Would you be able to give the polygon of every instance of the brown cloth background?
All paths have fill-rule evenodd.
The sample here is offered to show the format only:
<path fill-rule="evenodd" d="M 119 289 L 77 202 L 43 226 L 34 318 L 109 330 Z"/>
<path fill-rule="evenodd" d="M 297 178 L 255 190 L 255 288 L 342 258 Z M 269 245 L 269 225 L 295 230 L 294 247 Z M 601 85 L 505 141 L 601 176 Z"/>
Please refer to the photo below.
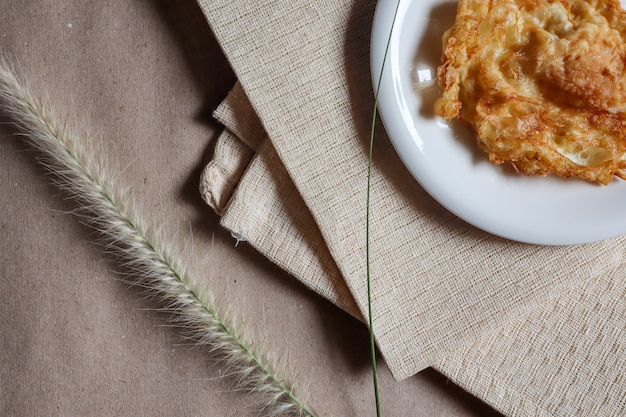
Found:
<path fill-rule="evenodd" d="M 322 416 L 358 416 L 374 414 L 365 326 L 303 287 L 243 243 L 235 246 L 235 240 L 218 225 L 218 218 L 201 200 L 197 189 L 200 172 L 213 152 L 212 145 L 220 129 L 209 117 L 235 80 L 195 1 L 76 1 L 6 0 L 0 3 L 0 50 L 19 66 L 35 92 L 46 93 L 57 113 L 86 131 L 100 157 L 108 161 L 117 182 L 131 187 L 147 219 L 163 226 L 164 234 L 185 249 L 192 264 L 203 274 L 219 301 L 245 322 L 249 333 L 289 361 L 300 386 L 309 388 L 311 406 Z M 257 416 L 246 394 L 230 391 L 228 379 L 220 379 L 221 369 L 204 354 L 181 342 L 176 330 L 166 326 L 155 305 L 136 289 L 129 289 L 93 241 L 93 233 L 68 213 L 75 206 L 60 195 L 35 163 L 36 156 L 5 125 L 0 126 L 0 189 L 3 213 L 0 223 L 0 416 L 52 415 L 57 416 L 147 415 L 154 416 Z M 496 414 L 431 369 L 397 384 L 383 363 L 379 372 L 384 414 L 396 416 L 483 416 Z"/>

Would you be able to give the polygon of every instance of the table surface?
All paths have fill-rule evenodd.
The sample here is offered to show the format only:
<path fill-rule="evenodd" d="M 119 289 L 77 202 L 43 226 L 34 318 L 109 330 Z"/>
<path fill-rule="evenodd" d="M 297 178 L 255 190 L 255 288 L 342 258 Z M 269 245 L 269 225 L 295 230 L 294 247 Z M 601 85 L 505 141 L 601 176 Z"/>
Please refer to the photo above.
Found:
<path fill-rule="evenodd" d="M 161 227 L 161 238 L 180 250 L 223 309 L 238 321 L 252 340 L 286 364 L 300 391 L 319 416 L 375 416 L 367 331 L 363 325 L 308 290 L 244 243 L 237 243 L 219 224 L 219 218 L 200 199 L 198 189 L 199 174 L 209 159 L 220 127 L 212 121 L 211 114 L 236 80 L 195 1 L 114 1 L 87 2 L 68 0 L 53 3 L 31 0 L 4 0 L 0 5 L 0 50 L 68 125 L 77 127 L 81 140 L 92 150 L 95 159 L 108 163 L 110 175 L 120 187 L 129 187 L 133 201 L 147 221 Z M 4 214 L 0 221 L 1 314 L 0 333 L 0 414 L 10 416 L 50 415 L 257 416 L 253 398 L 234 390 L 220 363 L 182 338 L 179 330 L 166 324 L 167 314 L 141 290 L 129 286 L 114 263 L 95 242 L 96 234 L 71 214 L 75 203 L 59 192 L 36 161 L 38 156 L 4 123 L 0 127 L 0 189 Z M 384 416 L 498 416 L 496 412 L 431 369 L 396 383 L 383 363 L 379 362 L 379 383 Z"/>

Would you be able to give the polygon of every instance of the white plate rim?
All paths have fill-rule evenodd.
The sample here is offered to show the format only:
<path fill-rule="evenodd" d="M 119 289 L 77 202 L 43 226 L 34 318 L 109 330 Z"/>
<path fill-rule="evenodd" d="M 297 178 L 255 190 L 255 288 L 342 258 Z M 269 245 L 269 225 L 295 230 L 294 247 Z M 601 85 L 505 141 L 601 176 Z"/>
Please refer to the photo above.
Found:
<path fill-rule="evenodd" d="M 453 6 L 455 2 L 434 0 L 383 0 L 377 2 L 373 23 L 371 41 L 371 70 L 373 86 L 376 92 L 381 68 L 385 64 L 378 97 L 378 109 L 386 131 L 397 153 L 413 176 L 430 195 L 447 209 L 467 222 L 487 232 L 511 240 L 533 244 L 554 245 L 567 245 L 587 243 L 607 239 L 626 233 L 626 216 L 621 214 L 620 207 L 626 207 L 626 181 L 616 180 L 606 186 L 593 185 L 580 180 L 566 180 L 554 177 L 529 177 L 508 174 L 501 167 L 497 167 L 474 156 L 472 150 L 460 141 L 446 124 L 436 118 L 424 119 L 417 110 L 422 103 L 411 78 L 417 50 L 427 24 L 433 23 L 430 16 L 434 9 Z M 398 11 L 388 54 L 385 59 L 388 38 L 397 4 Z"/>

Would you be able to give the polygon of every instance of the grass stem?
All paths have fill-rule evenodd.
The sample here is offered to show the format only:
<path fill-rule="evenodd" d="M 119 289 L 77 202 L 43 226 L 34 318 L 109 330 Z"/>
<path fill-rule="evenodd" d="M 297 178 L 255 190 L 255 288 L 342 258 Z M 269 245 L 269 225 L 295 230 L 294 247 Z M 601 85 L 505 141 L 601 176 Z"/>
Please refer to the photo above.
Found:
<path fill-rule="evenodd" d="M 149 234 L 150 228 L 127 198 L 131 193 L 121 191 L 112 180 L 102 163 L 94 159 L 94 152 L 89 152 L 79 135 L 70 134 L 64 125 L 49 113 L 42 100 L 37 100 L 4 59 L 0 57 L 0 108 L 31 145 L 41 153 L 41 161 L 52 174 L 56 185 L 77 202 L 76 214 L 99 232 L 100 242 L 129 275 L 135 278 L 134 284 L 142 286 L 172 313 L 170 319 L 201 346 L 206 348 L 226 364 L 238 387 L 258 396 L 260 410 L 267 416 L 291 415 L 314 417 L 313 412 L 295 394 L 291 384 L 279 377 L 268 355 L 252 349 L 239 327 L 219 313 L 210 294 L 196 290 L 197 279 L 188 273 L 181 256 L 163 241 Z"/>
<path fill-rule="evenodd" d="M 381 409 L 378 383 L 376 353 L 375 335 L 373 323 L 372 304 L 372 288 L 370 256 L 370 214 L 371 192 L 371 183 L 373 159 L 373 154 L 375 130 L 378 113 L 379 94 L 387 57 L 400 4 L 400 0 L 398 0 L 395 8 L 394 15 L 387 42 L 383 59 L 376 86 L 370 133 L 368 162 L 367 173 L 366 222 L 366 267 L 367 289 L 369 335 L 373 381 L 376 412 L 377 417 L 381 417 Z"/>

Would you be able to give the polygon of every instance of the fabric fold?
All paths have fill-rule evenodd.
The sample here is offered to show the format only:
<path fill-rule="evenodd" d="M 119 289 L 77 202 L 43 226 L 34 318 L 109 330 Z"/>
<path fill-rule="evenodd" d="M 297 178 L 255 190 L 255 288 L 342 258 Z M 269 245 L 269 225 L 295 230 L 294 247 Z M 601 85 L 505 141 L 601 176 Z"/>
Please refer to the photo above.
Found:
<path fill-rule="evenodd" d="M 217 139 L 213 157 L 210 162 L 203 170 L 200 180 L 200 193 L 203 199 L 218 215 L 222 215 L 243 173 L 254 156 L 255 152 L 251 147 L 244 143 L 228 129 L 225 129 Z"/>
<path fill-rule="evenodd" d="M 226 212 L 221 219 L 221 224 L 237 237 L 248 242 L 268 258 L 293 276 L 304 278 L 299 281 L 352 315 L 359 317 L 358 309 L 333 260 L 325 247 L 318 228 L 296 190 L 292 185 L 269 141 L 265 141 L 243 175 Z"/>
<path fill-rule="evenodd" d="M 626 370 L 623 358 L 626 353 L 624 322 L 626 315 L 626 285 L 622 274 L 600 275 L 582 286 L 573 286 L 542 305 L 483 336 L 466 348 L 454 352 L 433 366 L 457 384 L 507 415 L 518 416 L 622 415 L 626 412 L 626 382 L 622 376 Z M 313 230 L 314 222 L 270 145 L 267 141 L 243 174 L 233 173 L 233 201 L 222 218 L 222 225 L 236 235 L 242 235 L 258 250 L 312 289 L 352 314 L 356 308 L 352 301 L 344 301 L 348 291 L 323 242 L 321 235 Z M 254 111 L 250 105 L 239 105 L 232 113 L 247 119 L 247 114 Z M 249 125 L 247 130 L 239 130 L 242 135 L 255 135 L 261 125 Z M 298 214 L 305 228 L 297 226 L 294 213 Z M 228 141 L 247 140 L 230 135 Z M 293 247 L 301 247 L 295 257 Z M 213 184 L 203 184 L 210 189 Z"/>
<path fill-rule="evenodd" d="M 312 215 L 330 252 L 362 314 L 366 311 L 367 300 L 365 264 L 365 220 L 367 146 L 373 101 L 369 70 L 369 39 L 374 2 L 350 0 L 320 2 L 267 0 L 244 5 L 223 0 L 200 1 L 200 5 L 288 174 Z M 518 316 L 531 311 L 566 290 L 623 266 L 623 238 L 581 246 L 565 247 L 542 247 L 506 241 L 471 227 L 441 208 L 408 174 L 383 133 L 379 132 L 376 141 L 372 186 L 371 264 L 373 295 L 373 312 L 377 322 L 377 342 L 394 376 L 399 379 L 405 378 L 463 348 Z"/>

